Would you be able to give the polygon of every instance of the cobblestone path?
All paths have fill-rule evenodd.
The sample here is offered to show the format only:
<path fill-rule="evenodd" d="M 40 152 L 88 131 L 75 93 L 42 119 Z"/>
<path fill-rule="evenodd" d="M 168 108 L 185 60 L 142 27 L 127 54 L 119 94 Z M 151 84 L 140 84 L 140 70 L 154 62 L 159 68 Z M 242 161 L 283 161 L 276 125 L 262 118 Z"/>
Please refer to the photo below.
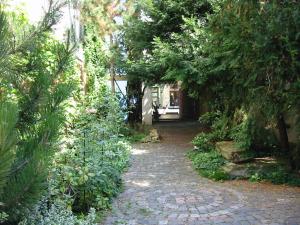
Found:
<path fill-rule="evenodd" d="M 115 200 L 111 214 L 106 218 L 105 225 L 173 225 L 228 224 L 246 225 L 279 224 L 300 225 L 300 189 L 291 187 L 235 181 L 221 183 L 211 181 L 201 177 L 192 169 L 191 164 L 185 156 L 186 151 L 192 147 L 188 144 L 199 129 L 195 123 L 165 123 L 158 126 L 159 131 L 163 138 L 162 143 L 142 144 L 135 145 L 132 154 L 132 165 L 124 176 L 125 186 L 124 192 Z"/>

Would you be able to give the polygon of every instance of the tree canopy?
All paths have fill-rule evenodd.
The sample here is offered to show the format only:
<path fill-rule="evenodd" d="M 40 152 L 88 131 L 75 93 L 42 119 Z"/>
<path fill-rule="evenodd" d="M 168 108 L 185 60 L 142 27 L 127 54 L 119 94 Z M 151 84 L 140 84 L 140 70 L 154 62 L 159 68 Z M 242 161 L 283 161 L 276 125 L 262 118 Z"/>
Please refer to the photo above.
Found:
<path fill-rule="evenodd" d="M 170 0 L 168 1 L 141 1 L 135 2 L 133 11 L 125 21 L 124 32 L 124 41 L 128 51 L 127 66 L 127 71 L 129 79 L 139 80 L 150 84 L 169 81 L 181 81 L 183 86 L 193 97 L 210 96 L 208 100 L 212 109 L 219 109 L 233 115 L 236 110 L 242 108 L 247 111 L 263 115 L 269 122 L 273 121 L 278 129 L 282 148 L 289 152 L 285 118 L 288 112 L 293 111 L 299 114 L 299 76 L 299 57 L 300 5 L 295 1 L 242 1 L 236 0 L 214 1 L 182 1 Z"/>

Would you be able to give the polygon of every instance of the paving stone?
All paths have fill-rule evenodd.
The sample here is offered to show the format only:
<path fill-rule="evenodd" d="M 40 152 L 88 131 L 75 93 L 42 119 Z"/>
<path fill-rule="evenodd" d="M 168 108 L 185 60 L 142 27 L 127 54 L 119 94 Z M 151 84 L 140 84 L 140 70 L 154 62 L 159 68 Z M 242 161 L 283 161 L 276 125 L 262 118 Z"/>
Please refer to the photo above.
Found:
<path fill-rule="evenodd" d="M 228 183 L 213 182 L 199 176 L 193 169 L 190 162 L 185 155 L 187 150 L 191 148 L 190 141 L 201 129 L 194 123 L 161 124 L 156 127 L 163 140 L 159 143 L 147 143 L 133 145 L 134 151 L 139 153 L 132 156 L 132 164 L 127 173 L 123 175 L 125 189 L 113 203 L 113 210 L 108 216 L 103 225 L 130 225 L 207 225 L 214 224 L 247 225 L 278 224 L 283 225 L 287 224 L 300 225 L 300 189 L 284 187 L 276 191 L 266 188 L 249 189 L 246 185 L 232 186 Z"/>

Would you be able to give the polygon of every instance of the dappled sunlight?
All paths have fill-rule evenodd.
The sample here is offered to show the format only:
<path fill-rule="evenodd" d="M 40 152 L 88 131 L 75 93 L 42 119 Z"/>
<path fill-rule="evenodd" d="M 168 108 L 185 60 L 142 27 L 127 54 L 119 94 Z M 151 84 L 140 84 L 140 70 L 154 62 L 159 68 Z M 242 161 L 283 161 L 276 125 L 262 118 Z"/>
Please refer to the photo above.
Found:
<path fill-rule="evenodd" d="M 131 151 L 131 154 L 134 155 L 140 155 L 147 154 L 150 152 L 148 150 L 142 149 L 137 149 L 133 148 Z"/>
<path fill-rule="evenodd" d="M 146 98 L 144 101 L 144 105 L 145 107 L 148 103 L 150 101 Z"/>
<path fill-rule="evenodd" d="M 279 1 L 193 0 L 0 0 L 0 224 L 107 225 L 174 225 L 227 224 L 300 224 L 300 157 L 299 148 L 300 50 L 300 0 Z M 51 193 L 45 195 L 45 188 Z"/>
<path fill-rule="evenodd" d="M 257 163 L 272 164 L 276 164 L 277 162 L 277 160 L 273 157 L 262 157 L 260 158 L 255 158 L 255 160 Z"/>
<path fill-rule="evenodd" d="M 132 181 L 132 185 L 133 184 L 139 187 L 149 187 L 151 183 L 149 181 L 145 180 L 141 181 Z"/>

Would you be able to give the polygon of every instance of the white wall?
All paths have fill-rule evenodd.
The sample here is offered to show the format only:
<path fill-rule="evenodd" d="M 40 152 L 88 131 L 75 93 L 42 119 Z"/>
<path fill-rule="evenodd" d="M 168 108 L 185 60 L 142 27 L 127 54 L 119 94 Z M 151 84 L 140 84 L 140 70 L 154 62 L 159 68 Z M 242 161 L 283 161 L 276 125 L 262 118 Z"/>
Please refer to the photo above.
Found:
<path fill-rule="evenodd" d="M 146 87 L 145 90 L 144 95 L 142 101 L 142 123 L 146 125 L 152 125 L 152 88 L 150 87 Z M 143 85 L 144 87 L 144 84 Z"/>

